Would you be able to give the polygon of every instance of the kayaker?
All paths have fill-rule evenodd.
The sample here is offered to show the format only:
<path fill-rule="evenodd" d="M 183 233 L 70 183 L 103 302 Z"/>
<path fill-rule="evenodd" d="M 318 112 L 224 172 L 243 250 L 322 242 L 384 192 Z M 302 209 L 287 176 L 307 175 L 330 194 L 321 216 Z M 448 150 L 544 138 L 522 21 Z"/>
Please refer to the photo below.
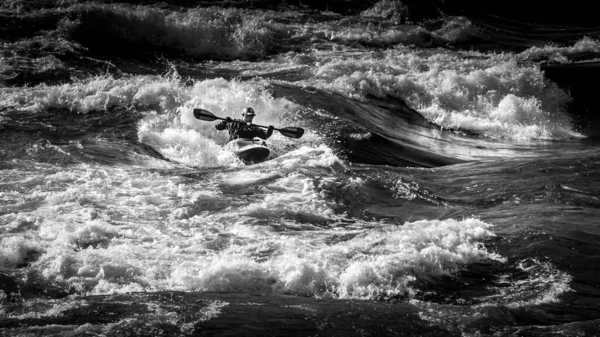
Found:
<path fill-rule="evenodd" d="M 243 110 L 242 115 L 242 119 L 233 119 L 228 116 L 225 120 L 218 123 L 214 126 L 218 130 L 223 130 L 227 129 L 229 133 L 229 141 L 241 138 L 253 139 L 255 137 L 259 137 L 266 140 L 272 135 L 274 128 L 271 124 L 266 132 L 259 127 L 252 124 L 253 119 L 256 115 L 252 107 L 248 107 Z"/>

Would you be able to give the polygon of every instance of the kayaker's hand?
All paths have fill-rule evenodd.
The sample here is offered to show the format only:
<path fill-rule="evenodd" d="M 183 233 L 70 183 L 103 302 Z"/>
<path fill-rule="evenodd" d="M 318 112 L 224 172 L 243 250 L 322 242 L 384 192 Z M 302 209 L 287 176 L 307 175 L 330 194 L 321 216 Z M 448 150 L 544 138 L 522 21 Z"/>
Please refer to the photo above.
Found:
<path fill-rule="evenodd" d="M 268 139 L 272 134 L 274 130 L 274 126 L 271 125 L 271 127 L 270 125 L 266 133 L 266 139 Z"/>
<path fill-rule="evenodd" d="M 234 120 L 230 117 L 226 117 L 226 121 L 228 122 L 232 122 Z"/>

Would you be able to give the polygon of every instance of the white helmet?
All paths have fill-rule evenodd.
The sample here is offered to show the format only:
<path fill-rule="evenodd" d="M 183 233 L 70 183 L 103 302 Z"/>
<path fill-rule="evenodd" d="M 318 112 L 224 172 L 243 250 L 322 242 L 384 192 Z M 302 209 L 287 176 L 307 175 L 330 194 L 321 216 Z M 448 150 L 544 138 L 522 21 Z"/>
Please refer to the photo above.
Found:
<path fill-rule="evenodd" d="M 242 115 L 247 116 L 255 116 L 256 114 L 252 107 L 248 107 L 243 109 Z"/>

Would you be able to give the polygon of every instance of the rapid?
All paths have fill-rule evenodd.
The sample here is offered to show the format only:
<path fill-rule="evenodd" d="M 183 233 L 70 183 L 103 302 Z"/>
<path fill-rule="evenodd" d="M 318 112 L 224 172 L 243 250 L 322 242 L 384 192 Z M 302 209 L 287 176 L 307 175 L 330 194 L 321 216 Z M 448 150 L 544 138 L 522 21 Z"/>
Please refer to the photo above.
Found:
<path fill-rule="evenodd" d="M 582 84 L 597 71 L 600 27 L 541 22 L 521 23 L 501 17 L 449 12 L 443 3 L 382 0 L 344 11 L 334 0 L 329 8 L 264 1 L 247 4 L 148 2 L 143 5 L 78 1 L 8 1 L 0 7 L 0 333 L 7 336 L 232 335 L 413 336 L 597 336 L 600 330 L 599 275 L 596 267 L 600 261 L 600 150 L 594 91 Z M 193 109 L 202 107 L 218 116 L 238 117 L 246 106 L 254 107 L 256 124 L 303 127 L 307 132 L 298 140 L 276 133 L 268 141 L 272 156 L 264 163 L 245 165 L 224 147 L 229 137 L 211 123 L 194 118 Z"/>

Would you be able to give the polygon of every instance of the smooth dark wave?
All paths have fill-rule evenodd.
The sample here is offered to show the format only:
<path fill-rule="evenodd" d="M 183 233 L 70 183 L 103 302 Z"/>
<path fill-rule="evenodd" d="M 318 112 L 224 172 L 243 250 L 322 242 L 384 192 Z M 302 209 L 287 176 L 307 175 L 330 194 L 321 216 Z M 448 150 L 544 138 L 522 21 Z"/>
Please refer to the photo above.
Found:
<path fill-rule="evenodd" d="M 597 16 L 592 2 L 580 0 L 565 2 L 550 3 L 542 0 L 536 0 L 524 2 L 517 0 L 511 0 L 491 2 L 482 2 L 474 0 L 438 0 L 436 2 L 444 13 L 451 15 L 464 15 L 469 17 L 488 18 L 493 16 L 507 18 L 516 21 L 534 23 L 545 23 L 581 26 L 597 26 Z"/>
<path fill-rule="evenodd" d="M 337 94 L 330 94 L 314 89 L 304 90 L 290 86 L 276 85 L 274 89 L 274 95 L 291 98 L 297 103 L 317 109 L 323 109 L 332 115 L 353 122 L 353 126 L 341 126 L 341 130 L 321 130 L 326 134 L 333 134 L 335 139 L 340 140 L 351 158 L 357 162 L 383 164 L 398 166 L 423 166 L 428 167 L 445 165 L 463 161 L 440 153 L 431 148 L 422 145 L 433 140 L 438 146 L 446 142 L 441 139 L 446 132 L 440 130 L 433 124 L 428 122 L 415 111 L 407 107 L 402 101 L 391 98 L 387 100 L 378 100 L 380 105 L 363 103 Z M 326 128 L 332 124 L 319 121 L 313 121 L 312 126 L 319 129 L 319 125 Z M 367 135 L 361 136 L 365 131 Z"/>
<path fill-rule="evenodd" d="M 436 167 L 476 160 L 495 159 L 505 157 L 524 157 L 558 153 L 563 149 L 570 149 L 574 146 L 587 146 L 582 144 L 567 142 L 560 143 L 539 141 L 517 142 L 504 139 L 493 139 L 483 137 L 479 134 L 465 130 L 448 130 L 428 121 L 416 111 L 408 107 L 402 100 L 391 97 L 379 98 L 371 96 L 364 102 L 355 100 L 336 94 L 328 93 L 315 89 L 300 89 L 292 86 L 274 85 L 273 90 L 274 95 L 288 98 L 299 104 L 326 111 L 345 122 L 325 120 L 314 115 L 306 118 L 310 120 L 307 124 L 328 136 L 334 145 L 339 143 L 348 159 L 355 163 L 380 164 L 398 166 Z"/>
<path fill-rule="evenodd" d="M 576 123 L 586 135 L 592 139 L 596 139 L 600 138 L 600 117 L 597 112 L 598 102 L 596 85 L 590 85 L 591 81 L 595 81 L 600 75 L 600 63 L 596 62 L 588 62 L 590 63 L 560 64 L 548 64 L 541 66 L 547 77 L 562 87 L 568 90 L 573 99 L 568 108 L 574 118 Z"/>
<path fill-rule="evenodd" d="M 4 160 L 25 159 L 45 163 L 59 163 L 63 165 L 86 163 L 100 163 L 109 165 L 127 163 L 132 163 L 139 159 L 137 155 L 153 157 L 162 160 L 166 160 L 161 154 L 149 146 L 138 141 L 136 123 L 143 115 L 124 109 L 114 109 L 109 112 L 100 112 L 85 114 L 70 113 L 63 111 L 48 111 L 33 115 L 15 112 L 11 112 L 9 117 L 0 122 L 0 138 L 5 145 L 0 149 Z"/>

